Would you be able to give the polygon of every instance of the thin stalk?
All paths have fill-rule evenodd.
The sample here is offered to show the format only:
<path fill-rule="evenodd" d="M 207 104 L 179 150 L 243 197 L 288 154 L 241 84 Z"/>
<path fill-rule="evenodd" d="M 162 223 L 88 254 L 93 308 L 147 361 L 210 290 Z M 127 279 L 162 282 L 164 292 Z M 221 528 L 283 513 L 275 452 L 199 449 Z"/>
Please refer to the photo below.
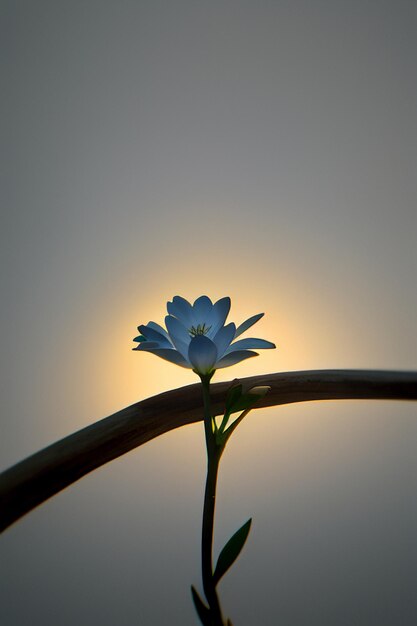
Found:
<path fill-rule="evenodd" d="M 218 471 L 222 448 L 216 444 L 215 436 L 212 425 L 212 419 L 210 407 L 210 377 L 201 377 L 202 382 L 204 403 L 204 418 L 207 452 L 207 474 L 204 501 L 202 533 L 202 571 L 203 587 L 206 598 L 210 608 L 212 621 L 212 626 L 224 626 L 220 605 L 215 585 L 213 579 L 213 562 L 212 558 L 216 491 Z"/>

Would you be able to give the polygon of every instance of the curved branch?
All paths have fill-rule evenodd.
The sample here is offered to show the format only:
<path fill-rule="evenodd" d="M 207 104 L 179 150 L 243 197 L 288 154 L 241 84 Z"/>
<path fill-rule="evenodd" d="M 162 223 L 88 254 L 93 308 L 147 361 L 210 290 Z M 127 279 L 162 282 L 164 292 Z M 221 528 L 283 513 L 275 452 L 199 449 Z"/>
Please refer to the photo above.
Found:
<path fill-rule="evenodd" d="M 158 395 L 137 403 L 70 435 L 29 457 L 4 472 L 0 476 L 0 532 L 33 508 L 95 469 L 158 436 L 178 427 L 199 421 L 203 418 L 203 411 L 201 385 L 197 383 Z M 366 399 L 417 400 L 417 372 L 403 372 L 358 370 L 318 370 L 269 374 L 240 379 L 245 388 L 261 385 L 270 385 L 271 391 L 259 401 L 256 408 L 313 400 Z M 231 382 L 216 383 L 211 386 L 212 408 L 216 415 L 223 413 L 225 396 Z"/>

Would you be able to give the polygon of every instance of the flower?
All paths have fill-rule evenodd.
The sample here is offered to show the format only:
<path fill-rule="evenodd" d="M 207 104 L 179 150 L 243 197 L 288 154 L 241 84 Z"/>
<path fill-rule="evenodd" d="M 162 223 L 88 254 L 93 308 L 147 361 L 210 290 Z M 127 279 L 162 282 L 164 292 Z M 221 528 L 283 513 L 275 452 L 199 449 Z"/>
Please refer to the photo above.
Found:
<path fill-rule="evenodd" d="M 214 304 L 207 296 L 201 295 L 192 305 L 185 299 L 176 295 L 172 301 L 167 303 L 168 314 L 165 318 L 166 329 L 152 321 L 138 327 L 140 335 L 133 340 L 139 344 L 133 350 L 151 352 L 164 359 L 186 368 L 193 369 L 199 376 L 213 373 L 216 369 L 230 366 L 248 358 L 259 355 L 251 349 L 275 348 L 274 344 L 266 340 L 254 338 L 234 340 L 256 323 L 265 314 L 261 313 L 251 317 L 237 327 L 234 323 L 225 324 L 230 308 L 231 302 L 229 297 L 222 298 Z"/>

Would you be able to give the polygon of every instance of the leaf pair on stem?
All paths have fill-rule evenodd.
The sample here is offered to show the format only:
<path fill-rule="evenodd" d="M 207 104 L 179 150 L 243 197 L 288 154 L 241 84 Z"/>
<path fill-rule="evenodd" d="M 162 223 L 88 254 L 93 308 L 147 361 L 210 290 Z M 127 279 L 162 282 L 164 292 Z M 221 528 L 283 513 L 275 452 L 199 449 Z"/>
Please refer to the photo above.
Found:
<path fill-rule="evenodd" d="M 222 577 L 237 559 L 247 539 L 253 519 L 249 519 L 229 540 L 219 555 L 216 567 L 212 577 L 214 586 L 216 586 Z M 204 604 L 193 585 L 191 588 L 193 601 L 198 615 L 203 626 L 211 626 L 217 623 L 213 621 L 211 612 L 209 607 Z M 227 626 L 233 626 L 229 618 L 226 622 Z"/>

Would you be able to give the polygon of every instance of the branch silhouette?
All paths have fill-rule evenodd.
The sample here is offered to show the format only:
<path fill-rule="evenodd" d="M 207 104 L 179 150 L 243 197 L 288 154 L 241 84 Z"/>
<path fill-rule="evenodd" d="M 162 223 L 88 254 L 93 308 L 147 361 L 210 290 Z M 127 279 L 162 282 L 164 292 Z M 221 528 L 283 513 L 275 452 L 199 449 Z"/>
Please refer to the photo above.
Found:
<path fill-rule="evenodd" d="M 203 407 L 201 385 L 197 383 L 157 395 L 139 402 L 66 437 L 29 457 L 0 474 L 0 532 L 5 529 L 28 512 L 55 494 L 95 469 L 158 436 L 171 430 L 203 419 Z M 270 385 L 271 391 L 259 401 L 255 408 L 269 407 L 298 402 L 343 399 L 417 400 L 417 372 L 374 371 L 370 370 L 314 370 L 260 375 L 239 379 L 245 389 L 262 385 Z M 212 409 L 216 415 L 223 413 L 226 393 L 232 382 L 224 382 L 211 385 Z"/>

